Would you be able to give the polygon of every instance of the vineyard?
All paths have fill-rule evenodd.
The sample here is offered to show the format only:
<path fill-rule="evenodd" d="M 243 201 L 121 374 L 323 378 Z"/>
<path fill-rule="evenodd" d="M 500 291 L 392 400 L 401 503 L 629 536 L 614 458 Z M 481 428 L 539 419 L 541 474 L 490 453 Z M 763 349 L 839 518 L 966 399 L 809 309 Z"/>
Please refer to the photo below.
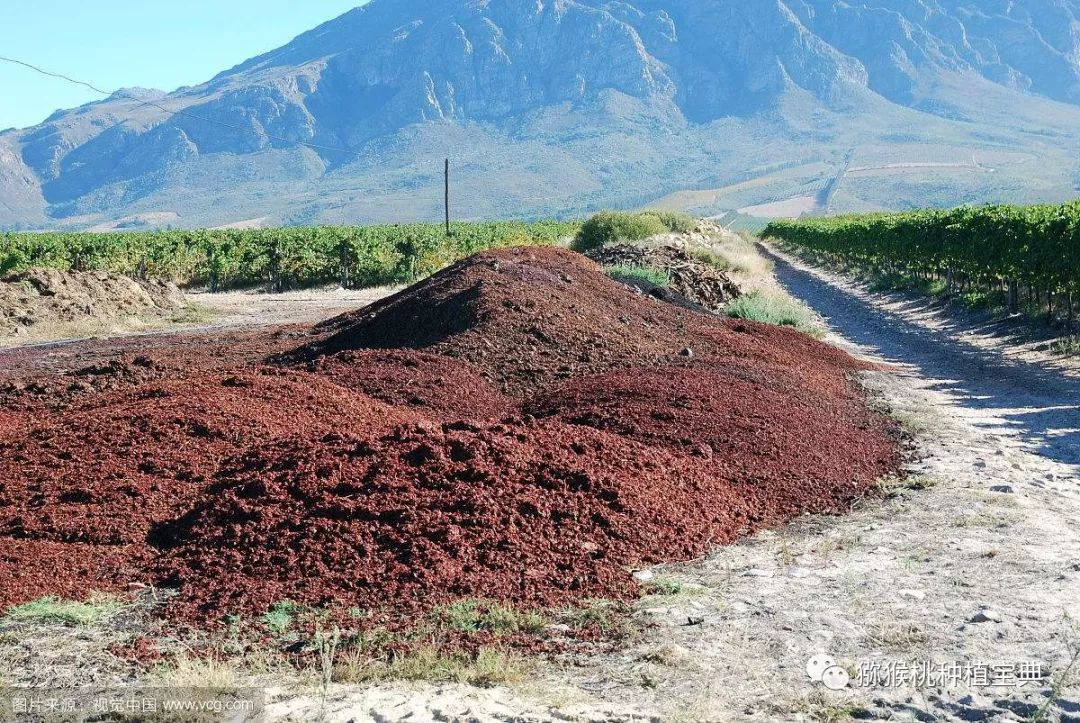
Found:
<path fill-rule="evenodd" d="M 184 285 L 204 285 L 214 291 L 263 285 L 275 291 L 335 282 L 348 289 L 411 282 L 440 268 L 485 249 L 529 245 L 550 245 L 576 232 L 579 224 L 540 220 L 532 223 L 514 222 L 454 223 L 448 236 L 442 225 L 428 224 L 257 229 L 196 230 L 102 233 L 0 233 L 0 276 L 36 266 L 80 271 L 108 270 L 135 278 L 165 278 Z"/>
<path fill-rule="evenodd" d="M 772 222 L 762 234 L 819 256 L 827 261 L 854 267 L 880 275 L 904 275 L 941 284 L 946 294 L 979 292 L 999 295 L 1012 311 L 1019 310 L 1021 303 L 1044 309 L 1052 319 L 1058 311 L 1065 313 L 1071 326 L 1075 317 L 1074 300 L 1080 288 L 1080 200 L 1060 205 L 1041 205 L 1024 207 L 1000 205 L 888 214 L 855 215 Z"/>

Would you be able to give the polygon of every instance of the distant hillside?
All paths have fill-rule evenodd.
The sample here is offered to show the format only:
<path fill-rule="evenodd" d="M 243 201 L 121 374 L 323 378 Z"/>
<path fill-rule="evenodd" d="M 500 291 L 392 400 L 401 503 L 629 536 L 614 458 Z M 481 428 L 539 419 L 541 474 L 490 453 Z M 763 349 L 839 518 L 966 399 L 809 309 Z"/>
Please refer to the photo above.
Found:
<path fill-rule="evenodd" d="M 1080 0 L 785 0 L 632 0 L 375 0 L 199 85 L 168 94 L 135 88 L 73 110 L 59 111 L 37 127 L 0 133 L 0 226 L 127 226 L 165 217 L 186 226 L 435 219 L 439 216 L 441 158 L 454 159 L 456 212 L 463 217 L 535 216 L 659 202 L 704 213 L 736 209 L 862 210 L 992 200 L 1059 200 L 1077 194 L 1080 177 Z"/>

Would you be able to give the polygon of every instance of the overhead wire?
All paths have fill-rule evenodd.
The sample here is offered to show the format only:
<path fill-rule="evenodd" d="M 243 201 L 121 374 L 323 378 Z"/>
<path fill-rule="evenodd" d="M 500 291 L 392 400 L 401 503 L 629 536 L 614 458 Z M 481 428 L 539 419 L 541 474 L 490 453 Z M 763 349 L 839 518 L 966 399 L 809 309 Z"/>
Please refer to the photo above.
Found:
<path fill-rule="evenodd" d="M 65 74 L 51 71 L 22 60 L 0 55 L 0 61 L 24 67 L 45 76 L 63 80 L 70 83 L 85 87 L 99 94 L 109 97 L 115 95 L 88 82 L 74 78 Z M 215 125 L 239 132 L 248 132 L 247 128 L 204 116 L 181 109 L 170 109 L 152 100 L 136 98 L 131 99 L 139 101 L 143 105 L 149 105 L 173 116 L 180 116 Z M 360 153 L 347 149 L 288 138 L 269 133 L 264 128 L 263 133 L 266 138 L 288 144 L 298 145 L 318 150 L 330 151 L 360 157 Z"/>

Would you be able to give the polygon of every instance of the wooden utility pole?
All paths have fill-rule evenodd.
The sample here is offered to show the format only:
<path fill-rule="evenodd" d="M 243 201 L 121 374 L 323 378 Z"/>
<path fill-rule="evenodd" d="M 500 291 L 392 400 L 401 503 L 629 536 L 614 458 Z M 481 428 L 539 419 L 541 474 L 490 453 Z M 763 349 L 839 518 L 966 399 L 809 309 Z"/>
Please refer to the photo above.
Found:
<path fill-rule="evenodd" d="M 450 194 L 450 163 L 448 157 L 445 161 L 444 174 L 444 197 L 445 213 L 446 235 L 451 235 L 450 216 L 450 208 L 449 204 Z"/>

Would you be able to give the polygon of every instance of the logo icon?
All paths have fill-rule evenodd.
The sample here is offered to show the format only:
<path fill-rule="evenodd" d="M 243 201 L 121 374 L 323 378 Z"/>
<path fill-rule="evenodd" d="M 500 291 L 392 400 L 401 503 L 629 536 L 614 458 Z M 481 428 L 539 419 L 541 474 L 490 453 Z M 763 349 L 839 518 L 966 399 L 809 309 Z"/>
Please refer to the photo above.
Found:
<path fill-rule="evenodd" d="M 835 658 L 826 654 L 819 654 L 812 657 L 807 663 L 805 669 L 808 677 L 812 683 L 821 683 L 830 690 L 840 690 L 846 688 L 850 682 L 850 675 L 844 668 L 839 665 Z"/>

